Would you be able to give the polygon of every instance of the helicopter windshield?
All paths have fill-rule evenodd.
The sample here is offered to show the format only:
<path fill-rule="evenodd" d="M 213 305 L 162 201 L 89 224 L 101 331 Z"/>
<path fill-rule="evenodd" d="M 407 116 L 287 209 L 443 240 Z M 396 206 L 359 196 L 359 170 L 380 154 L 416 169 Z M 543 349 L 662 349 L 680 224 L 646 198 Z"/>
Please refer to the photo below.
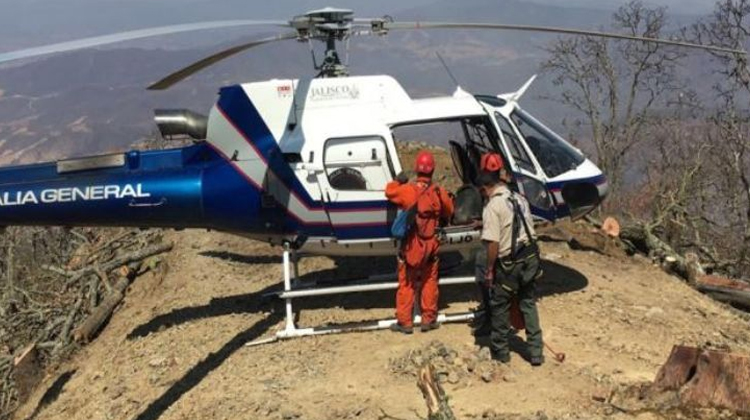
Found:
<path fill-rule="evenodd" d="M 553 178 L 563 173 L 576 168 L 586 159 L 580 152 L 551 130 L 538 121 L 528 113 L 518 108 L 511 114 L 511 118 L 523 137 L 542 168 L 548 177 Z"/>

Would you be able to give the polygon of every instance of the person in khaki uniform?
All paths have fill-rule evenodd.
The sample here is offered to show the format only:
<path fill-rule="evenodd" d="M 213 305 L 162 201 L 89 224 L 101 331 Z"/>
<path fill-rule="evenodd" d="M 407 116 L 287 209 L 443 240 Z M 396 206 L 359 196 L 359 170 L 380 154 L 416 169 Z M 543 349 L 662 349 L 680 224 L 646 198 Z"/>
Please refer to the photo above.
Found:
<path fill-rule="evenodd" d="M 516 296 L 524 320 L 531 364 L 536 367 L 544 363 L 542 335 L 536 304 L 536 278 L 540 271 L 540 258 L 529 205 L 524 197 L 511 191 L 505 182 L 501 181 L 497 174 L 484 173 L 478 178 L 483 194 L 487 199 L 483 212 L 483 226 L 481 238 L 486 248 L 487 267 L 485 275 L 485 282 L 490 292 L 490 315 L 491 319 L 490 348 L 493 359 L 506 364 L 511 360 L 508 339 L 511 331 L 510 318 L 511 301 Z"/>

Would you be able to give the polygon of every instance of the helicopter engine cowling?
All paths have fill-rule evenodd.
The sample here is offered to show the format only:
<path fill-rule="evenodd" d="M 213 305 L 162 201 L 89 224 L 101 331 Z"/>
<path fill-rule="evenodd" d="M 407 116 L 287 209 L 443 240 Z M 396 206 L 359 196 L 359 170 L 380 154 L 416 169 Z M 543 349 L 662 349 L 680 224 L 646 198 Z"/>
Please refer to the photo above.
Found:
<path fill-rule="evenodd" d="M 196 140 L 205 140 L 207 133 L 208 117 L 198 113 L 185 109 L 157 109 L 155 112 L 155 121 L 159 129 L 162 136 L 166 139 L 189 137 Z"/>

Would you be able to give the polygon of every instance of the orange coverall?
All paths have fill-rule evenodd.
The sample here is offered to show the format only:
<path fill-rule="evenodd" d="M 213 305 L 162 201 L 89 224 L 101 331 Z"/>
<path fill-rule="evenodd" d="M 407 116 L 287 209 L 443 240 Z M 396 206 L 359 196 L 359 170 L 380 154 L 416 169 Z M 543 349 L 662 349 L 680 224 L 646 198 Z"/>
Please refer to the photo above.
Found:
<path fill-rule="evenodd" d="M 410 327 L 413 323 L 413 310 L 415 289 L 421 288 L 421 315 L 423 324 L 429 324 L 436 321 L 438 306 L 438 257 L 439 243 L 435 231 L 441 219 L 449 220 L 453 213 L 453 201 L 442 187 L 435 186 L 420 196 L 423 191 L 430 186 L 431 178 L 420 175 L 415 182 L 402 184 L 397 181 L 390 182 L 386 187 L 385 192 L 387 199 L 405 211 L 417 202 L 416 228 L 412 229 L 404 240 L 404 245 L 398 259 L 398 279 L 399 285 L 396 296 L 396 319 L 401 326 Z"/>

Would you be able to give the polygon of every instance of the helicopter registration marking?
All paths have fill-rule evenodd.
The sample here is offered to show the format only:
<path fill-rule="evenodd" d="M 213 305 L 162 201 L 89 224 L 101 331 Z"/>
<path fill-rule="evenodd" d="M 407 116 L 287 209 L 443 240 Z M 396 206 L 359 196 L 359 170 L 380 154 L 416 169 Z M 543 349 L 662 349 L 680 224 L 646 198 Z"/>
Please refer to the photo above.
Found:
<path fill-rule="evenodd" d="M 143 185 L 139 183 L 134 185 L 128 184 L 123 186 L 117 185 L 101 185 L 89 186 L 81 188 L 77 187 L 71 187 L 52 189 L 45 189 L 38 193 L 31 190 L 27 191 L 7 192 L 0 193 L 0 206 L 13 206 L 33 204 L 44 204 L 59 203 L 81 201 L 93 201 L 113 199 L 132 198 L 143 198 L 152 196 L 149 192 L 143 191 Z"/>

